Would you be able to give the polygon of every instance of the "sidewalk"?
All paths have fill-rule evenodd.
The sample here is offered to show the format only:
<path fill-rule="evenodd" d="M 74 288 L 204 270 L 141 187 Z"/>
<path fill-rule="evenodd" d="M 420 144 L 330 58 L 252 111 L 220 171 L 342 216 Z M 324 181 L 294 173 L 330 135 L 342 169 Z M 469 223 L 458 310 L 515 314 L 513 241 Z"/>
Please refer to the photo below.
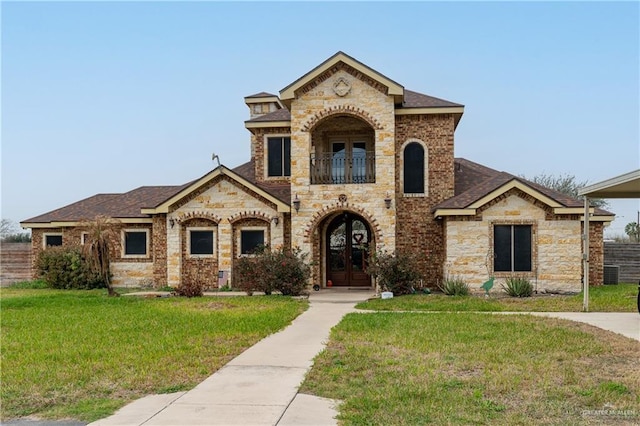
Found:
<path fill-rule="evenodd" d="M 355 311 L 355 304 L 372 296 L 373 292 L 358 290 L 331 290 L 311 293 L 309 309 L 297 318 L 286 329 L 267 337 L 248 349 L 190 391 L 170 394 L 148 396 L 127 405 L 110 417 L 91 423 L 92 426 L 137 425 L 153 426 L 166 425 L 275 425 L 283 426 L 304 425 L 336 425 L 334 401 L 298 393 L 298 389 L 313 362 L 313 358 L 324 348 L 329 336 L 330 329 L 340 321 L 345 314 Z"/>

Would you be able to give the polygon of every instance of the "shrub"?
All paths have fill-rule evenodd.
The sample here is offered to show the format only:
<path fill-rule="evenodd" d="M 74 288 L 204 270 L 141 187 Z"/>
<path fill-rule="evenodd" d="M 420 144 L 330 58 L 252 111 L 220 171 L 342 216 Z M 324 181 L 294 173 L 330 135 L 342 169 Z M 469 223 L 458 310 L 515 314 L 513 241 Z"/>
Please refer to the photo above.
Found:
<path fill-rule="evenodd" d="M 504 284 L 501 285 L 503 289 L 509 296 L 516 297 L 531 297 L 533 293 L 533 286 L 527 278 L 517 276 L 507 277 Z"/>
<path fill-rule="evenodd" d="M 368 270 L 371 275 L 377 278 L 382 290 L 392 292 L 396 295 L 410 294 L 415 292 L 415 286 L 422 277 L 419 271 L 417 259 L 413 254 L 403 253 L 396 253 L 378 252 L 372 258 Z"/>
<path fill-rule="evenodd" d="M 450 296 L 465 296 L 469 294 L 470 290 L 468 285 L 462 278 L 455 276 L 447 276 L 438 286 L 443 293 Z"/>
<path fill-rule="evenodd" d="M 239 288 L 250 295 L 257 291 L 261 291 L 268 295 L 275 291 L 279 291 L 284 295 L 296 296 L 303 293 L 311 274 L 311 266 L 306 262 L 307 255 L 298 248 L 291 250 L 280 249 L 272 250 L 268 247 L 262 247 L 253 255 L 238 259 L 235 270 L 235 282 Z"/>
<path fill-rule="evenodd" d="M 83 254 L 81 246 L 66 246 L 64 247 L 50 247 L 41 252 L 37 260 L 37 268 L 42 279 L 46 282 L 49 287 L 57 289 L 85 289 L 104 288 L 106 285 L 100 275 L 92 271 L 89 264 Z"/>
<path fill-rule="evenodd" d="M 201 280 L 196 277 L 189 276 L 185 276 L 181 281 L 180 285 L 175 288 L 175 294 L 179 296 L 188 297 L 202 297 L 204 293 L 204 284 Z"/>

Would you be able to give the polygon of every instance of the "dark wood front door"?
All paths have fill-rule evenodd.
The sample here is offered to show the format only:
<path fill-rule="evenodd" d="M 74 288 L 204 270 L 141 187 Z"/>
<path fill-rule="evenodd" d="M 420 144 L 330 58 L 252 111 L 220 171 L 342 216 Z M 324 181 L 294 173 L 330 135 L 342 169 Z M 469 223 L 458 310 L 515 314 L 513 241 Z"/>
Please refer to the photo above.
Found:
<path fill-rule="evenodd" d="M 327 280 L 331 281 L 333 286 L 371 286 L 370 276 L 367 272 L 368 256 L 368 250 L 371 240 L 371 232 L 364 219 L 360 216 L 344 213 L 333 220 L 328 227 L 326 237 L 327 253 L 326 262 Z"/>

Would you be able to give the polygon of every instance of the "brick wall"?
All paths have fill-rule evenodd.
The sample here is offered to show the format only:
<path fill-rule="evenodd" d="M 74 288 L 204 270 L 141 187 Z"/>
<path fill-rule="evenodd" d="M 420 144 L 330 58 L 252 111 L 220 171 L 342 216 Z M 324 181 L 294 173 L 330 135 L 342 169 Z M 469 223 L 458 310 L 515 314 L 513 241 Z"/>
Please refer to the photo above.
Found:
<path fill-rule="evenodd" d="M 190 256 L 189 251 L 187 231 L 189 227 L 197 227 L 214 228 L 214 235 L 217 235 L 217 224 L 211 220 L 203 219 L 193 219 L 185 221 L 181 225 L 182 255 L 182 282 L 200 282 L 204 283 L 206 289 L 213 289 L 218 287 L 218 272 L 217 249 L 214 250 L 214 254 L 210 257 L 202 257 Z M 217 246 L 217 237 L 214 237 L 214 246 Z"/>
<path fill-rule="evenodd" d="M 435 205 L 454 195 L 454 117 L 448 113 L 443 115 L 404 115 L 396 116 L 395 146 L 396 154 L 396 177 L 395 198 L 397 219 L 396 236 L 396 250 L 406 252 L 417 253 L 425 284 L 434 288 L 442 277 L 442 266 L 445 254 L 444 248 L 445 244 L 444 228 L 441 220 L 435 220 L 431 211 Z M 427 179 L 425 196 L 404 196 L 401 180 L 403 173 L 403 145 L 409 141 L 420 141 L 426 146 L 427 164 Z"/>

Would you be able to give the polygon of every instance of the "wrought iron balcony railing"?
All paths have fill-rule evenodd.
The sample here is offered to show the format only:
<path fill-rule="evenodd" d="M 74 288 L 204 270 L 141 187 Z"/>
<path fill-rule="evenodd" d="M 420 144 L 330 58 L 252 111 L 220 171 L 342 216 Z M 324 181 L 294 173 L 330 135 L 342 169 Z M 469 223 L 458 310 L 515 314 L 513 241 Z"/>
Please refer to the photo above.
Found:
<path fill-rule="evenodd" d="M 345 156 L 343 152 L 337 153 L 331 153 L 311 154 L 310 159 L 310 170 L 311 184 L 352 184 L 375 183 L 375 153 L 372 151 L 363 151 L 355 153 L 351 156 Z"/>

